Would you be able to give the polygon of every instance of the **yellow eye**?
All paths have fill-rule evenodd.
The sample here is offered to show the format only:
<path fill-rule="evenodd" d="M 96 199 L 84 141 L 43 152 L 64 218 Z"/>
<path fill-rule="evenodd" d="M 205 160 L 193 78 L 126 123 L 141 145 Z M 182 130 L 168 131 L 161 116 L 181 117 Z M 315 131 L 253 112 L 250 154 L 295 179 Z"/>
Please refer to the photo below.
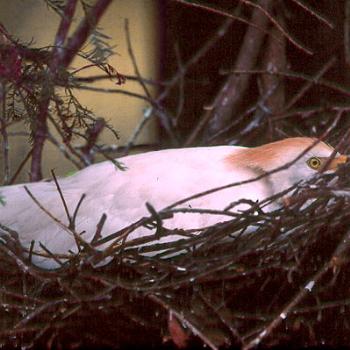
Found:
<path fill-rule="evenodd" d="M 310 157 L 312 158 L 308 159 L 307 163 L 309 167 L 315 170 L 319 169 L 321 166 L 321 160 L 319 158 L 315 157 Z"/>

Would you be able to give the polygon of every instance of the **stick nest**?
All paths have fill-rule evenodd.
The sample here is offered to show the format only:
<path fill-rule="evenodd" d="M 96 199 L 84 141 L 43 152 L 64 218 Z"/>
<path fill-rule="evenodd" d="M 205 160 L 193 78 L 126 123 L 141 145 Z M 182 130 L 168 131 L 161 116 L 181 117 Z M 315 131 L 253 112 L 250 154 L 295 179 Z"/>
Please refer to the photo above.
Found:
<path fill-rule="evenodd" d="M 93 266 L 97 252 L 83 247 L 79 255 L 72 257 L 62 268 L 50 271 L 37 268 L 26 258 L 14 231 L 2 236 L 0 248 L 0 345 L 26 348 L 41 347 L 75 348 L 108 346 L 114 348 L 137 346 L 168 346 L 173 342 L 179 347 L 187 347 L 194 343 L 203 343 L 212 348 L 235 346 L 249 349 L 259 345 L 267 347 L 286 344 L 297 346 L 326 345 L 336 346 L 350 342 L 348 316 L 350 279 L 348 258 L 350 242 L 349 220 L 350 216 L 349 165 L 344 165 L 334 174 L 321 174 L 310 182 L 300 184 L 288 193 L 283 193 L 260 204 L 250 203 L 250 208 L 231 220 L 203 230 L 201 234 L 160 246 L 157 242 L 158 235 L 174 233 L 166 231 L 166 222 L 161 213 L 153 213 L 147 225 L 158 226 L 156 236 L 149 236 L 147 247 L 139 248 L 139 242 L 127 242 L 106 251 L 104 256 L 113 260 L 105 266 Z M 263 208 L 272 201 L 280 201 L 279 209 L 269 212 Z M 142 254 L 146 250 L 163 251 L 159 256 L 148 257 Z M 173 253 L 186 252 L 167 259 L 163 257 L 165 249 Z"/>

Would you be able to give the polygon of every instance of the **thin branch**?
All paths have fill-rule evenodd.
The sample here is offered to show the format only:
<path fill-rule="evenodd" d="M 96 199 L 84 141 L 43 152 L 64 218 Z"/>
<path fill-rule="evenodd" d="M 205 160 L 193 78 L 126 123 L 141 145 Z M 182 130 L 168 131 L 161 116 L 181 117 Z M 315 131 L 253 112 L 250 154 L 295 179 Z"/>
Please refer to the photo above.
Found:
<path fill-rule="evenodd" d="M 70 215 L 68 207 L 65 199 L 61 188 L 58 182 L 57 178 L 53 169 L 52 168 L 51 173 L 53 178 L 58 192 L 62 202 L 67 218 L 69 224 L 68 227 L 69 228 L 73 230 L 75 229 L 74 225 L 75 226 L 73 221 L 72 220 L 72 216 Z"/>
<path fill-rule="evenodd" d="M 190 145 L 208 122 L 210 122 L 209 126 L 206 131 L 206 138 L 210 137 L 214 133 L 215 133 L 228 123 L 240 102 L 246 89 L 248 86 L 249 76 L 240 75 L 242 76 L 229 76 L 226 81 L 220 89 L 210 106 L 204 113 L 195 129 L 186 141 L 186 145 Z M 236 69 L 250 69 L 254 66 L 260 50 L 265 34 L 260 28 L 266 29 L 268 25 L 268 18 L 265 16 L 261 16 L 261 12 L 260 8 L 255 8 L 253 12 L 251 22 L 257 25 L 259 29 L 251 26 L 247 29 L 237 58 L 235 64 Z M 263 7 L 270 8 L 273 2 L 270 0 L 258 0 Z"/>
<path fill-rule="evenodd" d="M 284 110 L 288 110 L 289 109 L 301 99 L 305 94 L 315 83 L 315 82 L 319 81 L 324 74 L 336 63 L 336 57 L 332 56 L 330 60 L 328 60 L 324 66 L 318 71 L 312 79 L 308 80 L 302 88 L 287 102 L 285 107 Z"/>
<path fill-rule="evenodd" d="M 54 86 L 57 74 L 60 69 L 64 69 L 68 67 L 75 56 L 85 42 L 91 31 L 97 24 L 99 20 L 111 2 L 111 0 L 98 0 L 82 21 L 73 35 L 68 39 L 67 44 L 64 49 L 59 48 L 55 48 L 53 52 L 59 49 L 57 56 L 54 56 L 49 66 L 49 70 L 47 80 L 44 80 L 43 87 L 41 92 L 39 109 L 36 121 L 36 127 L 34 131 L 34 141 L 32 157 L 31 172 L 31 181 L 39 181 L 42 177 L 41 165 L 43 148 L 47 137 L 48 131 L 47 125 L 48 109 L 52 95 L 54 91 Z M 55 43 L 61 43 L 68 31 L 69 27 L 69 19 L 71 22 L 77 0 L 70 0 L 66 5 L 59 29 L 57 33 Z"/>
<path fill-rule="evenodd" d="M 141 75 L 137 63 L 132 46 L 130 35 L 129 24 L 128 20 L 126 18 L 125 23 L 125 30 L 127 42 L 128 52 L 132 62 L 134 69 L 134 71 L 143 90 L 150 103 L 154 108 L 161 124 L 165 130 L 168 134 L 173 144 L 177 144 L 177 140 L 173 129 L 171 119 L 168 114 L 164 110 L 164 109 L 157 101 L 153 99 L 146 85 L 141 78 Z M 146 125 L 142 121 L 140 125 Z"/>
<path fill-rule="evenodd" d="M 314 9 L 308 4 L 306 4 L 301 0 L 290 0 L 292 1 L 309 13 L 314 17 L 318 19 L 321 23 L 322 22 L 327 25 L 330 29 L 334 29 L 334 24 L 328 19 Z"/>
<path fill-rule="evenodd" d="M 252 8 L 258 9 L 266 16 L 291 43 L 296 47 L 306 53 L 312 56 L 313 52 L 305 47 L 300 43 L 297 42 L 283 27 L 275 18 L 275 17 L 270 14 L 268 10 L 261 5 L 262 4 L 252 2 L 249 0 L 239 0 L 241 1 L 249 6 L 254 7 Z"/>
<path fill-rule="evenodd" d="M 224 74 L 239 74 L 237 75 L 246 74 L 248 75 L 253 74 L 269 74 L 278 75 L 299 80 L 303 80 L 308 81 L 313 84 L 318 85 L 324 86 L 350 97 L 350 89 L 334 82 L 321 78 L 320 78 L 318 74 L 315 76 L 311 76 L 306 74 L 290 71 L 284 71 L 286 72 L 278 71 L 261 70 L 257 69 L 256 70 L 252 70 L 243 70 L 223 71 Z"/>
<path fill-rule="evenodd" d="M 0 125 L 0 132 L 2 139 L 1 145 L 3 157 L 3 164 L 4 174 L 3 181 L 2 181 L 4 185 L 8 184 L 10 180 L 10 176 L 9 153 L 9 144 L 8 135 L 6 127 L 6 87 L 4 83 L 0 83 L 0 102 L 1 106 Z"/>
<path fill-rule="evenodd" d="M 86 41 L 92 30 L 94 29 L 112 1 L 113 0 L 98 0 L 92 8 L 88 12 L 85 17 L 81 22 L 76 30 L 73 34 L 68 40 L 67 44 L 65 48 L 63 56 L 60 60 L 59 64 L 64 67 L 68 67 L 77 53 L 82 47 Z"/>

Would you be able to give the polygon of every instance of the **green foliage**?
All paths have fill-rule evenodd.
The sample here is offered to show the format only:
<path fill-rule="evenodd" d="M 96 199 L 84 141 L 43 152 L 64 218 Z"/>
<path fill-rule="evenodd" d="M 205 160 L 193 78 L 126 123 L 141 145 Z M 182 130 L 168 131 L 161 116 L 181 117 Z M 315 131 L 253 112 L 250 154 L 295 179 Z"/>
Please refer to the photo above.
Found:
<path fill-rule="evenodd" d="M 45 0 L 46 3 L 48 7 L 52 9 L 58 14 L 61 16 L 63 15 L 63 11 L 65 6 L 66 1 L 64 0 Z"/>
<path fill-rule="evenodd" d="M 81 104 L 75 95 L 77 90 L 81 88 L 81 82 L 76 74 L 87 66 L 80 67 L 76 70 L 72 70 L 71 67 L 60 64 L 52 71 L 52 58 L 53 48 L 33 48 L 31 43 L 21 43 L 7 32 L 5 28 L 1 28 L 0 33 L 4 39 L 6 45 L 1 46 L 0 53 L 5 58 L 0 64 L 0 72 L 2 76 L 2 83 L 6 92 L 6 114 L 4 119 L 9 127 L 16 123 L 20 122 L 26 127 L 21 132 L 35 148 L 38 129 L 43 129 L 39 133 L 44 134 L 48 133 L 46 138 L 52 142 L 67 159 L 74 163 L 76 168 L 81 168 L 93 162 L 93 156 L 96 152 L 104 154 L 96 144 L 99 135 L 91 136 L 94 126 L 101 116 L 96 116 L 92 110 Z M 103 68 L 103 74 L 106 74 L 107 59 L 114 53 L 108 42 L 109 37 L 93 27 L 88 39 L 92 46 L 89 52 L 77 51 L 77 55 L 83 57 L 95 66 Z M 66 1 L 56 0 L 45 0 L 47 6 L 62 16 L 65 8 Z M 100 131 L 107 129 L 118 139 L 118 134 L 106 121 Z M 86 13 L 93 10 L 86 2 L 81 2 Z M 39 120 L 43 110 L 45 122 L 43 123 Z M 76 143 L 83 145 L 80 149 L 76 149 Z M 107 72 L 106 79 L 110 79 L 111 74 Z M 84 82 L 84 87 L 89 88 L 89 83 Z M 44 101 L 49 101 L 46 107 Z M 79 18 L 83 23 L 84 19 Z"/>
<path fill-rule="evenodd" d="M 100 64 L 102 63 L 106 63 L 108 58 L 114 54 L 113 47 L 109 45 L 108 41 L 111 39 L 111 38 L 100 31 L 96 29 L 91 33 L 89 42 L 92 45 L 92 49 L 86 53 L 86 58 L 90 60 L 91 62 Z"/>

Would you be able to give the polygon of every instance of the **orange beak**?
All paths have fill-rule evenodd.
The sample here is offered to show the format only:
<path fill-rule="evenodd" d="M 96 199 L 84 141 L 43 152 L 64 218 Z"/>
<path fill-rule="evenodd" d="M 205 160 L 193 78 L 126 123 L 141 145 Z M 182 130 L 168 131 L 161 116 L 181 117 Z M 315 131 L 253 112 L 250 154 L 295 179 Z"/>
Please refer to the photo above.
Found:
<path fill-rule="evenodd" d="M 348 157 L 344 155 L 340 155 L 340 156 L 333 158 L 328 164 L 326 168 L 326 170 L 336 170 L 337 167 L 342 164 L 346 163 L 348 161 Z"/>

